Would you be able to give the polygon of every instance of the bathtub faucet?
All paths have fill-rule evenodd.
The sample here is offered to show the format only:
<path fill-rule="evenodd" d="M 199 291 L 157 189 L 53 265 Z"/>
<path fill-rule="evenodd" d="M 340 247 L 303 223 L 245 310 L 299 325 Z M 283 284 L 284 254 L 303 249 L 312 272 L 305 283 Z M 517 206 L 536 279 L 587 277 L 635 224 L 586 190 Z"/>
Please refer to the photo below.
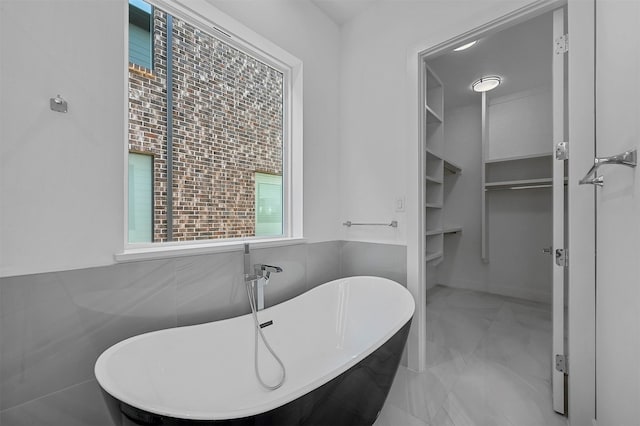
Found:
<path fill-rule="evenodd" d="M 244 278 L 245 284 L 250 285 L 255 289 L 255 299 L 256 309 L 260 310 L 264 309 L 264 288 L 269 282 L 271 273 L 278 273 L 284 271 L 281 267 L 263 264 L 254 264 L 254 273 L 250 274 L 250 257 L 249 244 L 244 243 Z"/>
<path fill-rule="evenodd" d="M 257 278 L 255 281 L 256 289 L 256 302 L 257 310 L 261 310 L 264 309 L 264 287 L 268 284 L 270 279 L 271 273 L 278 273 L 283 271 L 282 267 L 268 265 L 264 264 L 254 264 L 254 271 Z"/>

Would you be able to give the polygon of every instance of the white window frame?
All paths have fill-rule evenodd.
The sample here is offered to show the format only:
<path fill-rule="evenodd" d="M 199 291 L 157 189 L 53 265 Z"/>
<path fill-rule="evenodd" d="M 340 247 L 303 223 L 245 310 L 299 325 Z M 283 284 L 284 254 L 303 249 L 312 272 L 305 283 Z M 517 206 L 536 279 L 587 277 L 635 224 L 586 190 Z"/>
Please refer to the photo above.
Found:
<path fill-rule="evenodd" d="M 283 73 L 284 80 L 283 95 L 284 99 L 283 116 L 283 237 L 251 237 L 217 240 L 128 243 L 128 128 L 128 69 L 124 69 L 125 124 L 123 143 L 124 197 L 124 224 L 123 249 L 114 255 L 116 262 L 123 262 L 241 250 L 245 242 L 258 247 L 279 246 L 303 242 L 303 70 L 302 61 L 222 12 L 204 0 L 145 0 L 150 4 L 202 30 Z M 125 56 L 128 64 L 128 26 L 125 26 Z"/>

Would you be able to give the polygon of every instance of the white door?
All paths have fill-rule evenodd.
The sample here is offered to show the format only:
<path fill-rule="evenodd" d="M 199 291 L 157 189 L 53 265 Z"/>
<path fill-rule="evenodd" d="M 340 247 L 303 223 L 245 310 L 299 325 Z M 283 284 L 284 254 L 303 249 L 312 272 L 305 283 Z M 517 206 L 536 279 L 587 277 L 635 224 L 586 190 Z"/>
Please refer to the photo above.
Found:
<path fill-rule="evenodd" d="M 553 409 L 559 413 L 566 414 L 566 398 L 564 358 L 566 354 L 565 345 L 565 290 L 566 268 L 564 263 L 565 237 L 565 166 L 566 160 L 562 152 L 557 152 L 553 161 L 553 251 L 552 266 L 553 298 L 552 302 L 553 334 L 551 359 L 552 375 Z M 554 42 L 552 83 L 553 87 L 553 138 L 554 148 L 567 139 L 565 106 L 566 102 L 565 80 L 566 76 L 566 57 L 567 45 L 565 35 L 565 8 L 553 11 L 553 36 Z"/>
<path fill-rule="evenodd" d="M 599 426 L 640 425 L 640 169 L 617 165 L 602 165 L 596 173 L 604 177 L 604 185 L 596 189 L 596 417 Z M 640 0 L 596 0 L 595 18 L 596 22 L 596 99 L 596 153 L 598 157 L 609 156 L 640 147 Z"/>

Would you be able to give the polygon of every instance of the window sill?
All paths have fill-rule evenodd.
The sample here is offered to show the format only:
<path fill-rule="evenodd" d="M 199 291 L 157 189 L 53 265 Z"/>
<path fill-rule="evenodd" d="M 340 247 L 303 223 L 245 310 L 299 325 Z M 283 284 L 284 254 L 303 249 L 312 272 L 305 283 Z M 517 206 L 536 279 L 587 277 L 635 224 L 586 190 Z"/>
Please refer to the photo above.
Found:
<path fill-rule="evenodd" d="M 140 65 L 136 64 L 130 62 L 128 66 L 128 70 L 143 77 L 151 79 L 155 79 L 155 75 L 152 70 L 149 69 Z"/>
<path fill-rule="evenodd" d="M 133 245 L 122 252 L 114 254 L 115 262 L 120 263 L 141 261 L 210 254 L 238 251 L 243 250 L 245 243 L 249 243 L 252 249 L 256 249 L 285 246 L 305 243 L 306 239 L 298 237 L 285 238 L 261 239 L 254 240 L 198 243 L 175 243 L 175 245 L 169 245 L 166 243 L 156 247 L 148 245 L 138 248 Z"/>

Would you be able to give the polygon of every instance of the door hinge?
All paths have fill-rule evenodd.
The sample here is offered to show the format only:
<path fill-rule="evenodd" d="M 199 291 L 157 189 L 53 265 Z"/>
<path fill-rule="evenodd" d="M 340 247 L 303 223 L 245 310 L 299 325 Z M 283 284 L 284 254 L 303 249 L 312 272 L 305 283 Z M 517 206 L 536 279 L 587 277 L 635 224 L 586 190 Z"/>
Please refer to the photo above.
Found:
<path fill-rule="evenodd" d="M 568 373 L 568 357 L 562 354 L 556 354 L 555 357 L 555 369 L 560 372 L 564 373 L 566 376 Z"/>
<path fill-rule="evenodd" d="M 559 142 L 556 144 L 555 151 L 555 156 L 556 160 L 568 160 L 569 158 L 569 146 L 568 142 L 564 141 L 563 142 Z"/>
<path fill-rule="evenodd" d="M 566 34 L 559 37 L 554 40 L 555 48 L 555 54 L 563 54 L 569 51 L 569 43 L 568 34 Z"/>
<path fill-rule="evenodd" d="M 555 261 L 558 266 L 567 267 L 568 267 L 568 250 L 566 249 L 556 249 L 555 254 Z"/>

